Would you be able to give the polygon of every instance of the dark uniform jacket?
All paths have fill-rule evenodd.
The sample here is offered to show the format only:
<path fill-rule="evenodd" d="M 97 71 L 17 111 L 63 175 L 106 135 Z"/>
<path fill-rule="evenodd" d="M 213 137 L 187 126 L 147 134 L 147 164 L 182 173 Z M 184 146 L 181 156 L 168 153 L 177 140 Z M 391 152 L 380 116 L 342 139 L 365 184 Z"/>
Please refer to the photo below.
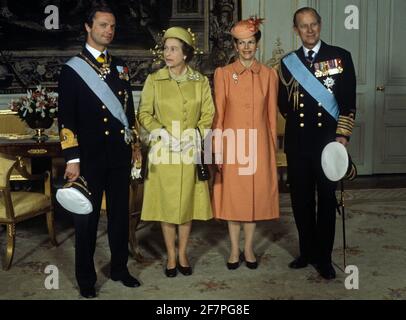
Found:
<path fill-rule="evenodd" d="M 327 66 L 330 60 L 330 68 L 338 63 L 341 64 L 342 72 L 335 74 L 323 75 L 317 79 L 327 87 L 325 81 L 331 82 L 332 78 L 335 84 L 330 88 L 336 99 L 338 104 L 340 117 L 338 123 L 300 84 L 298 87 L 297 97 L 298 99 L 296 108 L 294 104 L 294 89 L 289 100 L 289 93 L 296 82 L 292 80 L 292 76 L 285 65 L 282 60 L 279 69 L 279 74 L 280 78 L 278 104 L 281 114 L 286 118 L 285 135 L 285 152 L 288 153 L 320 151 L 325 145 L 334 140 L 338 136 L 350 137 L 354 122 L 356 107 L 356 79 L 354 67 L 350 53 L 342 48 L 328 45 L 322 41 L 320 49 L 314 60 L 312 66 L 305 58 L 303 48 L 299 48 L 296 53 L 299 58 L 314 75 L 316 71 L 315 64 L 319 63 L 318 67 L 323 66 Z"/>
<path fill-rule="evenodd" d="M 71 67 L 64 65 L 61 72 L 59 82 L 59 118 L 58 118 L 61 142 L 64 156 L 66 161 L 80 157 L 81 163 L 91 163 L 95 167 L 105 167 L 110 168 L 124 166 L 129 166 L 131 157 L 131 146 L 126 144 L 124 140 L 124 127 L 120 121 L 115 118 L 76 72 Z M 132 93 L 129 81 L 128 69 L 120 58 L 112 57 L 110 74 L 108 74 L 105 81 L 115 94 L 125 110 L 130 128 L 134 128 L 135 122 L 135 117 Z M 82 53 L 96 66 L 101 66 L 85 47 Z M 78 58 L 84 58 L 80 54 Z"/>

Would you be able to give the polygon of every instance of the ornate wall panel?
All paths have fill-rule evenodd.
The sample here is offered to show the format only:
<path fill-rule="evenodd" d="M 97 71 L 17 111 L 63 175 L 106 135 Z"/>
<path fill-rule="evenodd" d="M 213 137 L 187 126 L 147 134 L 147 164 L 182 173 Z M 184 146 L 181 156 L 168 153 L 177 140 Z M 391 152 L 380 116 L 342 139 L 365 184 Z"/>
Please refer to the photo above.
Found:
<path fill-rule="evenodd" d="M 212 74 L 216 66 L 227 64 L 233 57 L 233 45 L 231 37 L 228 33 L 232 25 L 239 17 L 240 1 L 236 0 L 128 0 L 114 3 L 118 23 L 115 41 L 111 47 L 113 54 L 123 57 L 128 63 L 131 71 L 131 84 L 135 90 L 140 89 L 147 75 L 154 69 L 152 56 L 149 49 L 153 48 L 155 41 L 164 28 L 176 25 L 191 27 L 198 37 L 199 41 L 199 48 L 203 49 L 204 55 L 199 57 L 194 63 L 196 67 L 206 74 Z M 0 94 L 9 94 L 23 92 L 29 87 L 33 87 L 39 83 L 49 87 L 56 87 L 59 71 L 63 63 L 72 56 L 78 53 L 85 38 L 84 33 L 79 33 L 83 26 L 76 16 L 83 16 L 82 8 L 91 0 L 50 1 L 42 1 L 43 5 L 35 10 L 32 3 L 38 6 L 37 2 L 27 1 L 28 9 L 36 13 L 28 18 L 28 14 L 20 13 L 14 2 L 0 2 L 0 42 L 9 44 L 0 48 Z M 63 20 L 61 15 L 61 30 L 46 30 L 43 26 L 43 20 L 47 15 L 43 13 L 45 4 L 62 4 L 74 1 L 78 5 L 70 8 L 69 20 Z M 10 31 L 15 33 L 14 41 L 10 40 Z M 77 30 L 76 35 L 72 34 L 71 30 Z M 76 10 L 76 15 L 72 17 L 72 11 Z M 160 6 L 157 10 L 154 6 Z"/>

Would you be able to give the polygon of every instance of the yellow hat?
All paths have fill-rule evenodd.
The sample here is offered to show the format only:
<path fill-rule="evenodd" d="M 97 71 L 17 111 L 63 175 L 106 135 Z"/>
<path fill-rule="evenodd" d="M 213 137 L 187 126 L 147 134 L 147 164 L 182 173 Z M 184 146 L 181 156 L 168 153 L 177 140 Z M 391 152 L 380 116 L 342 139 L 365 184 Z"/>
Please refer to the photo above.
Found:
<path fill-rule="evenodd" d="M 235 24 L 231 30 L 231 34 L 234 38 L 239 39 L 246 39 L 251 37 L 255 35 L 259 30 L 259 25 L 265 20 L 260 18 L 254 17 L 248 18 L 250 19 L 240 21 Z"/>
<path fill-rule="evenodd" d="M 175 38 L 179 39 L 183 41 L 192 47 L 195 48 L 195 37 L 193 33 L 192 33 L 190 29 L 187 30 L 181 27 L 171 27 L 164 33 L 163 40 L 164 41 L 169 38 Z"/>

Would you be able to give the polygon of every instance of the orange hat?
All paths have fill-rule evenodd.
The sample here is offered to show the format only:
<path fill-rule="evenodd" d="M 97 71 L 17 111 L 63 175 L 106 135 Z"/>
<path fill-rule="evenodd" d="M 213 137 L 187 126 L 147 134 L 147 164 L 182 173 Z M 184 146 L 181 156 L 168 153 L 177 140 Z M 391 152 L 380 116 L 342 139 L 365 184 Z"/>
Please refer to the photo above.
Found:
<path fill-rule="evenodd" d="M 255 17 L 248 18 L 250 19 L 240 21 L 235 24 L 231 30 L 231 34 L 234 38 L 239 39 L 245 39 L 255 35 L 259 30 L 259 26 L 263 23 L 264 19 L 259 18 Z"/>

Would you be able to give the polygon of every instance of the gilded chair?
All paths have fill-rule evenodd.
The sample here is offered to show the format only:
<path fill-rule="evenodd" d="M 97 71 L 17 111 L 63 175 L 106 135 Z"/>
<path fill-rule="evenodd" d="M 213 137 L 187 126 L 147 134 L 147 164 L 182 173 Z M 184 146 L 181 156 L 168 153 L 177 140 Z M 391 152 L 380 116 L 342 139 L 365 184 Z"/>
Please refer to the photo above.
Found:
<path fill-rule="evenodd" d="M 286 189 L 287 183 L 287 162 L 286 155 L 283 150 L 284 146 L 285 123 L 285 120 L 280 113 L 278 113 L 277 124 L 277 136 L 278 140 L 277 142 L 278 146 L 277 150 L 276 159 L 278 170 L 279 179 L 279 183 L 281 190 Z"/>
<path fill-rule="evenodd" d="M 144 259 L 139 248 L 136 233 L 142 227 L 140 223 L 141 213 L 141 209 L 143 189 L 143 185 L 135 181 L 131 181 L 129 188 L 129 247 L 129 251 L 131 255 L 136 261 L 140 262 Z M 104 192 L 103 195 L 101 209 L 101 213 L 106 215 L 106 197 Z"/>
<path fill-rule="evenodd" d="M 15 250 L 16 234 L 15 228 L 17 223 L 21 222 L 39 215 L 46 214 L 46 218 L 49 236 L 52 244 L 57 247 L 54 226 L 54 221 L 53 208 L 51 198 L 51 185 L 49 171 L 41 175 L 33 175 L 29 174 L 21 158 L 14 158 L 2 156 L 0 158 L 0 224 L 7 226 L 7 245 L 5 255 L 3 262 L 3 270 L 8 270 L 11 266 Z M 10 185 L 10 177 L 13 170 L 17 171 L 23 179 L 31 181 L 44 181 L 44 193 L 20 191 L 12 191 Z"/>

